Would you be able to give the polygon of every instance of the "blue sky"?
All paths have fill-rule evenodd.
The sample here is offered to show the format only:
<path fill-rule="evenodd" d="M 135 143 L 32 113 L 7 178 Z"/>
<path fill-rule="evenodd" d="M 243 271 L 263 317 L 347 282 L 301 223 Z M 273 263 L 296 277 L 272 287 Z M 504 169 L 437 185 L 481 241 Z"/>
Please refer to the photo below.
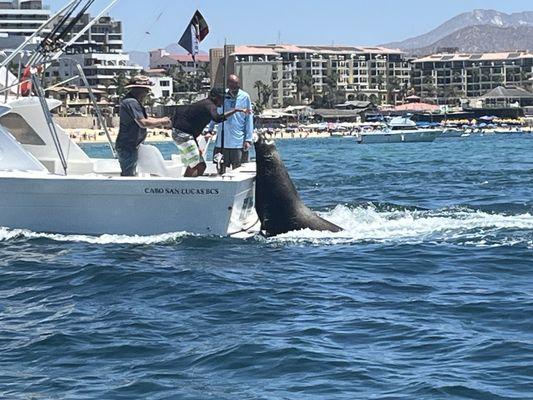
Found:
<path fill-rule="evenodd" d="M 204 15 L 210 27 L 211 33 L 201 45 L 201 50 L 222 45 L 227 37 L 228 43 L 245 44 L 277 43 L 280 35 L 282 43 L 307 44 L 329 44 L 372 45 L 399 40 L 425 33 L 457 14 L 479 8 L 496 10 L 508 13 L 533 10 L 533 2 L 529 0 L 402 0 L 373 0 L 369 1 L 349 0 L 263 0 L 259 1 L 229 0 L 120 0 L 109 14 L 123 21 L 125 49 L 143 51 L 165 46 L 178 40 L 195 10 L 199 9 Z M 67 0 L 44 0 L 54 10 L 59 9 Z M 110 0 L 97 0 L 92 9 L 94 14 L 102 7 Z"/>

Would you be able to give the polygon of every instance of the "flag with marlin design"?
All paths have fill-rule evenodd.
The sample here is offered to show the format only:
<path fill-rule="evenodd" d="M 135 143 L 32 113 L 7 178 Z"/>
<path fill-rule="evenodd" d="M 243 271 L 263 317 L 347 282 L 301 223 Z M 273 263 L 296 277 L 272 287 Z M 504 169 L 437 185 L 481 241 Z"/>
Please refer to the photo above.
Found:
<path fill-rule="evenodd" d="M 199 44 L 207 35 L 209 33 L 209 29 L 207 23 L 201 13 L 197 10 L 193 16 L 190 22 L 178 43 L 182 47 L 189 52 L 192 56 L 194 61 L 196 56 L 199 52 Z"/>

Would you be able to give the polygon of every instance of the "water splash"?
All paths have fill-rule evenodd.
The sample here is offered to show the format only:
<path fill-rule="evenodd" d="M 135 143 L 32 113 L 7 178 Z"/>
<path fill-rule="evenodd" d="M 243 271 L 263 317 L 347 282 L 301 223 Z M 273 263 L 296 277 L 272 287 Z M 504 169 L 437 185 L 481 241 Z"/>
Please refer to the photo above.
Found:
<path fill-rule="evenodd" d="M 371 205 L 350 208 L 346 206 L 340 205 L 329 212 L 321 213 L 322 217 L 346 229 L 337 233 L 312 231 L 307 229 L 280 235 L 272 239 L 273 241 L 294 242 L 328 243 L 333 244 L 360 242 L 390 242 L 415 243 L 437 241 L 454 241 L 464 244 L 488 245 L 525 244 L 531 243 L 533 228 L 533 216 L 528 213 L 517 215 L 507 215 L 485 212 L 463 208 L 455 208 L 432 211 L 408 210 L 404 209 L 383 211 Z M 512 237 L 506 236 L 511 232 L 519 231 L 521 234 Z"/>
<path fill-rule="evenodd" d="M 312 231 L 308 229 L 286 233 L 267 240 L 272 243 L 344 244 L 351 243 L 411 243 L 434 242 L 452 242 L 464 245 L 486 246 L 523 245 L 531 249 L 533 241 L 533 216 L 529 213 L 514 215 L 491 213 L 465 208 L 452 208 L 440 210 L 421 210 L 401 208 L 392 206 L 378 207 L 371 205 L 351 207 L 340 205 L 328 212 L 320 213 L 322 217 L 344 228 L 344 231 L 336 233 Z M 174 244 L 187 237 L 200 237 L 186 232 L 178 232 L 147 236 L 109 235 L 94 236 L 84 235 L 70 235 L 39 233 L 27 230 L 0 228 L 0 242 L 23 239 L 45 239 L 61 242 L 79 242 L 104 245 L 111 244 L 149 245 L 164 244 Z"/>

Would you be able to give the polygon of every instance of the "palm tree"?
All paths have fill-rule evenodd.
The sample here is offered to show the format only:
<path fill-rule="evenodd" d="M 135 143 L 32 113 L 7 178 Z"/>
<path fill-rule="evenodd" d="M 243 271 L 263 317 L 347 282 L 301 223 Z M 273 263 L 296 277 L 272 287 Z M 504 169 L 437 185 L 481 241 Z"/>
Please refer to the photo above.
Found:
<path fill-rule="evenodd" d="M 378 90 L 382 90 L 382 87 L 385 81 L 385 80 L 383 76 L 384 75 L 378 74 L 375 79 L 376 86 Z"/>
<path fill-rule="evenodd" d="M 423 79 L 423 92 L 425 91 L 426 92 L 428 97 L 434 97 L 437 91 L 437 89 L 434 83 L 434 78 L 430 75 L 425 75 Z"/>
<path fill-rule="evenodd" d="M 258 97 L 258 101 L 261 102 L 261 90 L 264 85 L 265 84 L 261 81 L 259 80 L 254 83 L 254 87 L 257 91 Z"/>
<path fill-rule="evenodd" d="M 185 71 L 181 65 L 170 66 L 168 73 L 173 79 L 173 88 L 174 92 L 180 92 L 193 91 L 196 85 L 195 78 L 185 72 Z"/>
<path fill-rule="evenodd" d="M 257 89 L 258 95 L 258 103 L 262 105 L 264 107 L 268 105 L 272 92 L 272 88 L 261 81 L 259 80 L 254 83 L 254 88 Z"/>
<path fill-rule="evenodd" d="M 257 115 L 261 115 L 264 110 L 264 106 L 259 102 L 254 102 L 253 105 L 254 114 Z"/>
<path fill-rule="evenodd" d="M 313 80 L 312 75 L 308 73 L 299 74 L 295 76 L 294 81 L 296 85 L 297 94 L 296 92 L 298 103 L 302 103 L 302 98 L 311 98 L 311 102 L 315 92 L 313 85 Z"/>
<path fill-rule="evenodd" d="M 270 98 L 272 94 L 272 88 L 268 85 L 265 84 L 264 86 L 263 84 L 261 96 L 263 100 L 263 102 L 265 106 L 268 104 L 269 104 Z"/>
<path fill-rule="evenodd" d="M 125 87 L 127 83 L 127 80 L 125 75 L 124 72 L 119 72 L 113 79 L 113 85 L 116 87 L 115 92 L 116 90 L 116 95 L 120 98 L 124 95 L 125 91 Z"/>
<path fill-rule="evenodd" d="M 374 94 L 372 94 L 367 98 L 369 99 L 367 100 L 376 105 L 378 105 L 380 104 L 380 100 L 378 96 Z"/>
<path fill-rule="evenodd" d="M 170 98 L 165 96 L 166 97 L 161 97 L 158 101 L 159 104 L 163 106 L 167 105 L 170 101 Z"/>
<path fill-rule="evenodd" d="M 396 95 L 397 93 L 400 89 L 400 80 L 395 76 L 393 76 L 388 79 L 387 86 L 387 102 L 390 103 L 392 99 L 394 97 L 393 104 L 396 104 L 397 100 L 397 96 Z"/>

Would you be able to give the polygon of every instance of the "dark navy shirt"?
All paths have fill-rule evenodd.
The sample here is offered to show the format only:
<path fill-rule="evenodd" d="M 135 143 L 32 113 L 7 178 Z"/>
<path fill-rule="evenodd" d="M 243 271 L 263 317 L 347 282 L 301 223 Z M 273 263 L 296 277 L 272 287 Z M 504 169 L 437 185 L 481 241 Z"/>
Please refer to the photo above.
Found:
<path fill-rule="evenodd" d="M 127 96 L 120 102 L 120 124 L 119 131 L 116 142 L 116 148 L 131 149 L 136 148 L 146 139 L 147 133 L 147 129 L 139 126 L 136 120 L 147 118 L 146 108 L 135 98 L 131 96 Z"/>

